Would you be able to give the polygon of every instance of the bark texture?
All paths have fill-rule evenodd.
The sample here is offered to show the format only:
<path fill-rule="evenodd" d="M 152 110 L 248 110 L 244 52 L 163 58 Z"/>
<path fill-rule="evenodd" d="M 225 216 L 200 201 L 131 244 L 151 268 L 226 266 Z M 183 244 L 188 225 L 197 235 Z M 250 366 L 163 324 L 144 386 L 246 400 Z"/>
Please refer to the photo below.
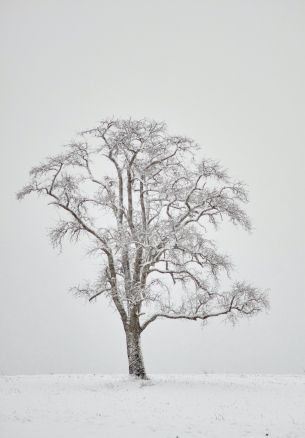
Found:
<path fill-rule="evenodd" d="M 141 348 L 141 343 L 140 332 L 134 328 L 130 328 L 126 330 L 126 335 L 127 351 L 129 367 L 129 375 L 139 378 L 143 379 L 147 379 Z"/>

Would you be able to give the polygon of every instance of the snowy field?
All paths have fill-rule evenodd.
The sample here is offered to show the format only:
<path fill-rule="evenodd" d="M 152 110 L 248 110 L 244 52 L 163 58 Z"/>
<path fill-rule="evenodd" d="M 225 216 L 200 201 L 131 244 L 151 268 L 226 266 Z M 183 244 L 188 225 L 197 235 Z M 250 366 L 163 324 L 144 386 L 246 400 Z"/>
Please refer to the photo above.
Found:
<path fill-rule="evenodd" d="M 132 438 L 175 438 L 200 437 L 205 438 L 276 437 L 305 438 L 305 376 L 241 375 L 218 375 L 209 374 L 197 376 L 154 375 L 146 382 L 134 381 L 122 376 L 84 375 L 0 376 L 0 438 Z"/>

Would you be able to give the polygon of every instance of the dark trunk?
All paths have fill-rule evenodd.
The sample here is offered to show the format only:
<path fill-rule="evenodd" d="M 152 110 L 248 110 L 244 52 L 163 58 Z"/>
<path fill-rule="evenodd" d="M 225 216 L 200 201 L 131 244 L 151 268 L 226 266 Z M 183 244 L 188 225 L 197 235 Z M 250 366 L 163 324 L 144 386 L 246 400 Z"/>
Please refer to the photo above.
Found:
<path fill-rule="evenodd" d="M 140 332 L 137 328 L 129 327 L 126 331 L 127 352 L 128 356 L 129 368 L 129 375 L 142 379 L 147 379 L 142 354 L 140 340 Z"/>

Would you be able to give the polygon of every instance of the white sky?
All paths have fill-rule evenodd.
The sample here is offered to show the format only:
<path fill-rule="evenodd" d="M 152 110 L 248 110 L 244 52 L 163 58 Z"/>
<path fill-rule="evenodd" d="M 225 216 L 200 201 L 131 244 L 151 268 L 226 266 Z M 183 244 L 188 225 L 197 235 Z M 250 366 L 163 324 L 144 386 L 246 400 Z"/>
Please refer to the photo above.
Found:
<path fill-rule="evenodd" d="M 46 231 L 54 218 L 54 212 L 40 199 L 28 199 L 22 203 L 16 202 L 15 193 L 26 181 L 29 168 L 70 140 L 76 132 L 107 116 L 150 118 L 167 121 L 171 132 L 192 137 L 201 144 L 206 155 L 220 160 L 232 175 L 247 182 L 250 190 L 251 200 L 248 210 L 256 229 L 252 235 L 230 228 L 219 236 L 220 247 L 231 255 L 236 267 L 236 277 L 270 289 L 271 309 L 268 315 L 242 321 L 236 327 L 214 321 L 204 328 L 192 322 L 158 321 L 144 333 L 143 346 L 147 372 L 279 372 L 292 373 L 305 371 L 304 181 L 305 99 L 305 2 L 300 0 L 212 1 L 132 1 L 2 0 L 0 17 L 1 74 L 1 160 L 0 273 L 1 277 L 0 338 L 0 373 L 95 372 L 108 373 L 127 372 L 124 337 L 119 317 L 102 301 L 89 305 L 67 293 L 69 287 L 96 273 L 96 261 L 84 258 L 80 247 L 66 247 L 63 255 L 58 255 L 49 244 Z"/>

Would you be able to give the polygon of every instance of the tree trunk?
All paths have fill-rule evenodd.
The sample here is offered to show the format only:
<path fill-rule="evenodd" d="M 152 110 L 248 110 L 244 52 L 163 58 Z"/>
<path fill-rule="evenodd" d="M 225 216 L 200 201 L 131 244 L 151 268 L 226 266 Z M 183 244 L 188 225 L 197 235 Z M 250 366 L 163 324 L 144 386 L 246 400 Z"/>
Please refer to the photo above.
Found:
<path fill-rule="evenodd" d="M 129 375 L 142 379 L 147 379 L 143 359 L 141 348 L 140 339 L 140 332 L 137 328 L 131 327 L 126 328 L 126 334 L 127 350 L 129 366 Z"/>

